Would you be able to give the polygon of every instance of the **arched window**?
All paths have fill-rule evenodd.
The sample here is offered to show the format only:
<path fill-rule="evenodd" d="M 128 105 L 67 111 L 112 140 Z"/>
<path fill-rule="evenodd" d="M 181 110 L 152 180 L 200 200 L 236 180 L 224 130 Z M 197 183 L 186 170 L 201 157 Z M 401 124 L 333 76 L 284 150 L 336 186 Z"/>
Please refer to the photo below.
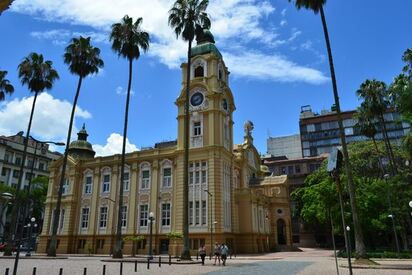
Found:
<path fill-rule="evenodd" d="M 202 65 L 198 65 L 195 69 L 194 73 L 194 77 L 204 77 L 204 70 Z"/>
<path fill-rule="evenodd" d="M 204 60 L 200 58 L 197 58 L 193 63 L 191 66 L 191 77 L 195 78 L 198 77 L 205 77 L 207 74 L 207 62 Z"/>
<path fill-rule="evenodd" d="M 140 165 L 140 189 L 145 190 L 151 189 L 150 188 L 150 182 L 151 178 L 150 167 L 150 163 L 146 162 L 145 162 Z"/>
<path fill-rule="evenodd" d="M 168 188 L 172 187 L 172 162 L 169 160 L 165 160 L 162 162 L 161 177 L 161 188 Z"/>

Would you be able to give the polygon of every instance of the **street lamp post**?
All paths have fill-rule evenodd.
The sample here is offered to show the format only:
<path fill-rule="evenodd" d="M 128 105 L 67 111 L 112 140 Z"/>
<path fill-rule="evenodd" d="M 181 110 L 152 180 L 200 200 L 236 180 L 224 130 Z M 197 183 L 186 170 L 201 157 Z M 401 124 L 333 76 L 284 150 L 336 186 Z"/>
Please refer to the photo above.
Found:
<path fill-rule="evenodd" d="M 203 190 L 208 194 L 209 207 L 210 227 L 210 260 L 212 259 L 213 249 L 213 224 L 212 207 L 211 203 L 212 199 L 212 193 L 207 189 Z"/>
<path fill-rule="evenodd" d="M 29 227 L 28 245 L 28 250 L 26 254 L 26 256 L 31 256 L 31 246 L 33 242 L 32 239 L 32 233 L 33 227 L 36 228 L 37 228 L 36 218 L 32 217 L 27 225 L 28 229 Z"/>
<path fill-rule="evenodd" d="M 154 213 L 152 212 L 150 212 L 149 215 L 150 230 L 149 241 L 149 251 L 148 256 L 149 254 L 149 259 L 151 260 L 153 259 L 152 242 L 152 226 L 155 219 L 154 217 Z"/>
<path fill-rule="evenodd" d="M 346 228 L 348 239 L 348 255 L 347 255 L 350 263 L 351 261 L 351 247 L 350 232 L 350 226 L 346 226 Z"/>
<path fill-rule="evenodd" d="M 389 194 L 389 190 L 387 193 L 387 198 L 389 206 L 389 210 L 390 214 L 387 217 L 391 219 L 392 225 L 395 241 L 396 249 L 398 258 L 399 258 L 400 252 L 399 244 L 397 234 L 395 225 L 395 221 L 394 219 L 395 217 L 392 210 L 391 202 Z M 385 174 L 384 177 L 387 188 L 388 186 L 388 184 L 389 174 Z"/>

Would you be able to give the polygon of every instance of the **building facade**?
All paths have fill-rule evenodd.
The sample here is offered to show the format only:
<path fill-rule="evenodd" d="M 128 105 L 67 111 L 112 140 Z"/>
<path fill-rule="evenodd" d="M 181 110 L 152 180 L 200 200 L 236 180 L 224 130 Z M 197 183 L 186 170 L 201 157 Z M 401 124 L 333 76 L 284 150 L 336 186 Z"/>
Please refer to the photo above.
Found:
<path fill-rule="evenodd" d="M 302 151 L 303 157 L 316 156 L 326 153 L 330 153 L 333 148 L 340 145 L 341 141 L 339 135 L 339 129 L 336 111 L 332 108 L 330 111 L 326 110 L 322 111 L 321 114 L 314 113 L 310 107 L 311 106 L 302 106 L 299 123 L 302 146 Z M 410 131 L 410 124 L 403 122 L 399 122 L 400 118 L 400 114 L 389 110 L 384 115 L 385 124 L 388 132 L 388 136 L 391 142 L 398 145 L 401 143 L 401 139 Z M 348 143 L 358 141 L 367 140 L 368 138 L 362 135 L 357 127 L 356 128 L 357 121 L 354 117 L 356 110 L 341 112 L 346 139 Z M 376 124 L 378 132 L 376 136 L 376 140 L 383 140 L 379 124 Z"/>
<path fill-rule="evenodd" d="M 23 155 L 24 145 L 23 131 L 13 136 L 0 136 L 0 169 L 1 173 L 0 177 L 0 181 L 12 187 L 17 187 L 21 164 Z M 39 176 L 49 176 L 49 172 L 48 169 L 51 162 L 61 157 L 61 154 L 57 152 L 53 152 L 49 150 L 49 144 L 38 142 L 30 138 L 28 142 L 26 162 L 24 166 L 23 175 L 23 180 L 20 188 L 23 189 L 27 188 L 30 179 Z M 33 175 L 31 175 L 31 169 L 34 163 Z"/>
<path fill-rule="evenodd" d="M 302 158 L 302 154 L 301 139 L 299 134 L 294 135 L 278 137 L 269 137 L 267 140 L 267 153 L 276 157 L 285 156 L 289 159 L 297 159 Z"/>
<path fill-rule="evenodd" d="M 182 88 L 176 100 L 178 128 L 176 141 L 158 143 L 154 147 L 126 154 L 126 171 L 124 181 L 124 193 L 122 209 L 122 229 L 124 237 L 141 236 L 145 239 L 137 242 L 124 240 L 124 254 L 147 253 L 150 226 L 153 226 L 153 249 L 158 253 L 180 254 L 183 242 L 167 238 L 170 232 L 182 232 L 183 209 L 184 110 L 186 85 L 190 85 L 190 116 L 189 191 L 189 234 L 192 253 L 196 254 L 197 248 L 204 243 L 209 251 L 214 242 L 227 243 L 232 250 L 238 253 L 268 251 L 280 245 L 291 245 L 291 227 L 287 176 L 270 176 L 266 167 L 262 166 L 259 154 L 253 144 L 253 123 L 245 122 L 244 143 L 233 145 L 233 113 L 235 109 L 234 97 L 229 86 L 229 72 L 210 32 L 206 30 L 196 46 L 192 50 L 192 65 L 182 64 Z M 79 140 L 70 145 L 70 152 L 58 229 L 58 253 L 111 253 L 114 243 L 120 176 L 120 155 L 94 158 L 91 146 L 87 141 L 87 134 L 84 128 Z M 62 160 L 58 160 L 51 167 L 50 183 L 47 197 L 45 219 L 38 250 L 44 253 L 49 245 L 53 212 L 55 207 Z M 156 221 L 151 224 L 148 219 L 150 211 Z M 186 83 L 186 73 L 191 73 L 191 83 Z"/>

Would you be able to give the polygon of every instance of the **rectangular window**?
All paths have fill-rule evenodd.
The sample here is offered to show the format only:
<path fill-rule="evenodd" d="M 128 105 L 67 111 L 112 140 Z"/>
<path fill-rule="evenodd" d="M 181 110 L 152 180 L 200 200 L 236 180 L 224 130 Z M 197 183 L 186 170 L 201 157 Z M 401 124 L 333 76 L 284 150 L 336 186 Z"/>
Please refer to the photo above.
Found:
<path fill-rule="evenodd" d="M 202 203 L 202 225 L 206 225 L 207 223 L 207 207 L 206 200 L 203 200 Z"/>
<path fill-rule="evenodd" d="M 41 162 L 39 162 L 39 170 L 40 170 L 44 171 L 45 169 L 45 163 Z"/>
<path fill-rule="evenodd" d="M 163 187 L 171 187 L 171 183 L 172 177 L 171 172 L 171 168 L 164 168 L 163 171 L 163 179 L 162 184 L 163 182 Z"/>
<path fill-rule="evenodd" d="M 81 228 L 84 229 L 88 228 L 89 212 L 89 208 L 82 208 L 81 223 Z"/>
<path fill-rule="evenodd" d="M 103 193 L 108 193 L 110 190 L 110 174 L 105 174 L 107 175 L 103 175 L 103 179 L 102 190 Z"/>
<path fill-rule="evenodd" d="M 20 165 L 22 161 L 21 157 L 19 156 L 15 158 L 15 163 L 16 165 Z"/>
<path fill-rule="evenodd" d="M 2 169 L 1 175 L 3 176 L 7 176 L 8 172 L 8 169 L 4 167 Z"/>
<path fill-rule="evenodd" d="M 296 165 L 295 167 L 295 171 L 297 174 L 301 173 L 301 169 L 300 165 Z"/>
<path fill-rule="evenodd" d="M 99 249 L 103 249 L 104 247 L 105 240 L 103 239 L 98 239 L 97 242 L 97 248 Z"/>
<path fill-rule="evenodd" d="M 197 201 L 195 203 L 195 221 L 196 225 L 199 225 L 200 223 L 200 203 L 201 202 Z"/>
<path fill-rule="evenodd" d="M 65 178 L 64 180 L 62 194 L 64 195 L 68 193 L 69 192 L 70 184 L 69 179 Z"/>
<path fill-rule="evenodd" d="M 25 179 L 27 180 L 31 180 L 32 178 L 32 174 L 28 172 L 25 174 Z"/>
<path fill-rule="evenodd" d="M 294 167 L 292 166 L 288 166 L 288 175 L 290 175 L 294 174 Z"/>
<path fill-rule="evenodd" d="M 17 178 L 15 179 L 19 178 L 20 172 L 19 170 L 13 170 L 13 178 Z"/>
<path fill-rule="evenodd" d="M 162 226 L 170 226 L 170 220 L 171 210 L 170 212 L 171 206 L 170 208 L 170 203 L 163 203 L 162 206 Z"/>
<path fill-rule="evenodd" d="M 193 225 L 193 201 L 190 201 L 189 204 L 189 224 L 192 225 Z"/>
<path fill-rule="evenodd" d="M 141 227 L 147 227 L 148 223 L 148 205 L 146 204 L 144 205 L 140 205 L 140 223 L 139 223 Z"/>
<path fill-rule="evenodd" d="M 123 186 L 123 190 L 125 191 L 129 191 L 129 172 L 125 172 L 124 175 Z"/>
<path fill-rule="evenodd" d="M 79 239 L 78 242 L 78 249 L 84 249 L 86 242 L 86 240 L 84 239 Z"/>
<path fill-rule="evenodd" d="M 125 205 L 121 206 L 121 225 L 122 227 L 126 227 L 127 223 L 127 207 L 128 206 Z"/>
<path fill-rule="evenodd" d="M 92 176 L 86 176 L 85 181 L 85 186 L 84 193 L 87 194 L 91 194 L 92 192 L 92 180 L 93 180 Z"/>
<path fill-rule="evenodd" d="M 4 157 L 4 161 L 7 163 L 10 162 L 10 158 L 11 160 L 9 153 L 5 153 Z"/>
<path fill-rule="evenodd" d="M 141 189 L 149 189 L 150 177 L 150 171 L 148 170 L 143 170 L 142 172 L 142 176 Z"/>
<path fill-rule="evenodd" d="M 31 168 L 34 164 L 34 160 L 32 159 L 27 159 L 27 167 Z"/>
<path fill-rule="evenodd" d="M 60 214 L 60 218 L 58 230 L 61 232 L 63 230 L 64 224 L 65 209 L 62 209 Z"/>
<path fill-rule="evenodd" d="M 206 160 L 201 162 L 194 162 L 190 164 L 189 169 L 189 185 L 198 184 L 203 183 L 201 184 L 206 184 L 207 182 L 207 164 Z"/>
<path fill-rule="evenodd" d="M 100 207 L 99 225 L 100 228 L 106 228 L 107 224 L 108 208 L 108 207 L 104 206 L 106 207 Z"/>
<path fill-rule="evenodd" d="M 194 122 L 193 127 L 193 136 L 201 136 L 201 122 Z"/>

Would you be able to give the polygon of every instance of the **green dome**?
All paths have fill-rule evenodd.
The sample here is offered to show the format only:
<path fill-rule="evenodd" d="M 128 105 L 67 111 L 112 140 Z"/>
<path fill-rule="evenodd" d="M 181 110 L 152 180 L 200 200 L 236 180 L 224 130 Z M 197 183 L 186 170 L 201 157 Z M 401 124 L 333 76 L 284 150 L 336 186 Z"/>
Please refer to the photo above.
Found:
<path fill-rule="evenodd" d="M 86 158 L 93 158 L 95 154 L 95 152 L 92 147 L 91 143 L 88 142 L 87 139 L 88 136 L 84 123 L 82 128 L 78 133 L 78 139 L 70 143 L 69 148 L 69 154 L 75 157 Z"/>
<path fill-rule="evenodd" d="M 69 149 L 82 149 L 93 150 L 92 147 L 92 145 L 87 141 L 81 140 L 77 140 L 70 143 Z"/>
<path fill-rule="evenodd" d="M 220 52 L 215 45 L 215 42 L 213 34 L 208 29 L 204 29 L 203 31 L 203 35 L 197 36 L 196 41 L 197 39 L 197 44 L 196 46 L 192 48 L 192 52 L 191 57 L 192 57 L 209 53 L 212 53 L 221 58 L 222 56 Z"/>

